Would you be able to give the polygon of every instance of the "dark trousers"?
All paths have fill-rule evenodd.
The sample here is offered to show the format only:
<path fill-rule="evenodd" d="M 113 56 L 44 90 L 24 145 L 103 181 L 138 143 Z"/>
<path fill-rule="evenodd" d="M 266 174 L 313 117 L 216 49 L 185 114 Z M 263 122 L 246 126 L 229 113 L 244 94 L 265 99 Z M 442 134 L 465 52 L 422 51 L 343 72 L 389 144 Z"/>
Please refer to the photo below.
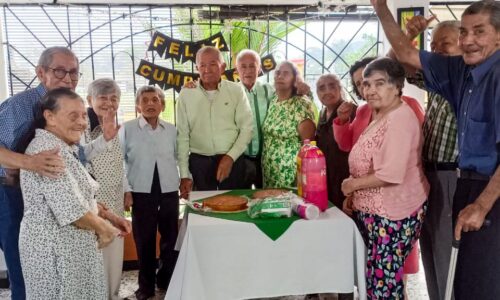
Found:
<path fill-rule="evenodd" d="M 20 225 L 23 215 L 23 211 L 24 207 L 21 190 L 17 187 L 11 187 L 0 184 L 0 248 L 3 252 L 7 268 L 10 283 L 11 297 L 14 300 L 21 300 L 26 298 L 24 281 L 21 267 L 18 244 L 19 238 Z"/>
<path fill-rule="evenodd" d="M 167 289 L 177 260 L 178 252 L 174 250 L 178 232 L 179 200 L 178 191 L 166 193 L 162 193 L 157 171 L 155 170 L 151 193 L 133 193 L 132 220 L 133 234 L 136 245 L 139 267 L 139 290 L 146 294 L 154 294 L 155 288 L 155 277 L 157 288 Z M 155 275 L 157 265 L 156 260 L 156 240 L 157 230 L 160 234 L 160 255 L 158 271 Z"/>
<path fill-rule="evenodd" d="M 454 292 L 455 300 L 468 300 L 472 299 L 491 300 L 500 300 L 500 203 L 498 199 L 486 217 L 492 223 L 487 227 L 483 227 L 478 231 L 462 233 L 457 262 L 454 286 Z M 453 202 L 453 218 L 455 226 L 458 213 L 469 204 L 474 202 L 489 182 L 485 180 L 458 179 L 457 186 Z"/>
<path fill-rule="evenodd" d="M 191 153 L 189 157 L 189 168 L 193 178 L 194 189 L 199 191 L 210 190 L 221 190 L 244 189 L 249 188 L 245 174 L 246 172 L 245 161 L 241 155 L 233 164 L 229 177 L 219 183 L 216 178 L 218 165 L 223 155 L 206 156 L 193 153 Z"/>
<path fill-rule="evenodd" d="M 438 170 L 427 170 L 426 176 L 430 184 L 430 190 L 428 198 L 428 207 L 422 227 L 421 236 L 419 241 L 421 249 L 422 261 L 424 268 L 428 292 L 430 300 L 440 300 L 444 299 L 445 295 L 452 243 L 453 236 L 452 217 L 452 213 L 453 197 L 455 193 L 457 180 L 456 171 Z"/>
<path fill-rule="evenodd" d="M 245 176 L 248 188 L 251 188 L 253 184 L 257 190 L 263 188 L 263 179 L 262 170 L 261 155 L 254 157 L 244 156 L 245 166 Z"/>

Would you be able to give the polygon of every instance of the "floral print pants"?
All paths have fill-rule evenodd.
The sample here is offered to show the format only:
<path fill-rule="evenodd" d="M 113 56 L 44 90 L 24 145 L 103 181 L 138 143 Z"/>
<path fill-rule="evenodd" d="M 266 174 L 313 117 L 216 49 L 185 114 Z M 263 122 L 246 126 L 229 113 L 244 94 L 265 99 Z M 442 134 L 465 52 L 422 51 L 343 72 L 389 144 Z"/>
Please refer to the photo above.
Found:
<path fill-rule="evenodd" d="M 358 211 L 356 214 L 356 221 L 367 247 L 366 282 L 368 299 L 404 299 L 403 266 L 406 258 L 420 235 L 423 220 L 427 204 L 425 203 L 422 207 L 406 218 L 398 221 L 393 221 L 383 217 Z"/>

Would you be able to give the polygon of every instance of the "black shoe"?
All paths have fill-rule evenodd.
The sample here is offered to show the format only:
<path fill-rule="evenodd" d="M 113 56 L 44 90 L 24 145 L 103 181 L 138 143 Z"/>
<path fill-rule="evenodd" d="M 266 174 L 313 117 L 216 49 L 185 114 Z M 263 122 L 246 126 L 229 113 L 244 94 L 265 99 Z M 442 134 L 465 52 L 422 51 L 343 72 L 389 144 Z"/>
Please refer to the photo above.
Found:
<path fill-rule="evenodd" d="M 150 293 L 142 292 L 144 291 L 137 290 L 135 293 L 136 299 L 139 300 L 147 300 L 154 297 L 155 295 L 155 293 L 154 292 Z"/>

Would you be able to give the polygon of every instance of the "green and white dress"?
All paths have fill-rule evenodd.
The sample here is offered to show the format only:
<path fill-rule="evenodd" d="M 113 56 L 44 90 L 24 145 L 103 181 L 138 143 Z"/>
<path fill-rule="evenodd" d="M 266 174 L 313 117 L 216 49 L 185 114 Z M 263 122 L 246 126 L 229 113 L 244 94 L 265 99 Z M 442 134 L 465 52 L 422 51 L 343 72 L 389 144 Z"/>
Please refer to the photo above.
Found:
<path fill-rule="evenodd" d="M 262 128 L 264 137 L 264 145 L 262 157 L 263 178 L 264 182 L 263 184 L 265 188 L 291 187 L 296 186 L 296 156 L 301 146 L 301 140 L 297 129 L 299 124 L 306 119 L 314 120 L 314 104 L 307 97 L 299 96 L 293 96 L 292 98 L 280 101 L 276 98 L 273 99 L 270 106 Z"/>

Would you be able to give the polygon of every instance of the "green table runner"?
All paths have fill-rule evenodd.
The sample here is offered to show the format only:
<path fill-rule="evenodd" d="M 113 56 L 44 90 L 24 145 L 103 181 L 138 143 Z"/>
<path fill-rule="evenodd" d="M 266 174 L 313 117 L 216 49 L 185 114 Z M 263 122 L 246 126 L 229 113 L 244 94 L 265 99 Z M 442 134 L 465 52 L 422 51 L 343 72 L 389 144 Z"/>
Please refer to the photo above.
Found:
<path fill-rule="evenodd" d="M 251 219 L 248 215 L 246 211 L 237 213 L 219 213 L 205 212 L 195 211 L 188 207 L 186 207 L 188 213 L 193 213 L 201 215 L 224 219 L 236 221 L 252 223 L 256 225 L 261 231 L 274 241 L 278 239 L 290 226 L 294 221 L 301 219 L 297 216 L 293 214 L 291 218 L 256 219 Z M 234 190 L 223 194 L 227 195 L 248 196 L 250 197 L 256 190 Z M 201 199 L 196 201 L 203 201 Z"/>

